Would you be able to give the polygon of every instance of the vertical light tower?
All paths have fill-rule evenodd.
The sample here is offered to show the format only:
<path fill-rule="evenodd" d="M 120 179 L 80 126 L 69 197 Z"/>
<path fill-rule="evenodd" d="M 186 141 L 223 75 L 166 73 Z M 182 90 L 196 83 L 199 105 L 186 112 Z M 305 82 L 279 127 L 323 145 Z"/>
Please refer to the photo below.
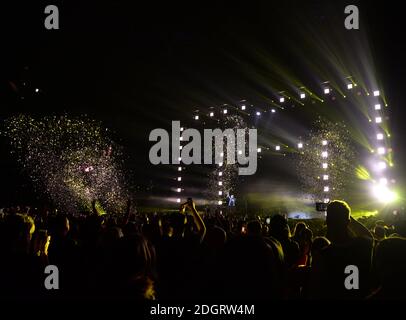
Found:
<path fill-rule="evenodd" d="M 176 179 L 177 183 L 176 190 L 177 195 L 176 200 L 177 204 L 181 202 L 181 195 L 182 191 L 184 191 L 182 187 L 183 184 L 182 181 L 183 180 L 182 175 L 184 169 L 182 166 L 182 159 L 180 155 L 179 160 L 179 164 L 177 167 L 177 172 L 176 170 L 177 175 L 175 179 Z M 181 155 L 181 152 L 183 147 L 182 142 L 183 141 L 182 134 L 183 130 L 184 132 L 184 127 L 181 127 L 180 130 L 181 131 L 180 133 L 181 135 L 179 143 L 180 143 L 179 147 L 179 151 Z M 196 121 L 198 118 L 196 119 L 196 115 L 195 118 Z"/>
<path fill-rule="evenodd" d="M 321 176 L 323 188 L 323 201 L 324 203 L 328 203 L 330 201 L 329 197 L 330 187 L 329 179 L 330 180 L 328 168 L 329 167 L 328 158 L 328 141 L 324 139 L 321 143 L 322 145 L 321 157 L 322 163 L 322 174 Z"/>

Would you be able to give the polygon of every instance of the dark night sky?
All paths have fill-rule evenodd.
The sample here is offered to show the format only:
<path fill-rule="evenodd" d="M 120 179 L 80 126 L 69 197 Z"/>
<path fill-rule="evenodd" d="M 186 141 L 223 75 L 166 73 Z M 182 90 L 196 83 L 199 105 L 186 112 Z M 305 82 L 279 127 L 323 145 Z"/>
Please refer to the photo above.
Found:
<path fill-rule="evenodd" d="M 359 4 L 362 24 L 366 26 L 377 69 L 392 109 L 391 117 L 397 172 L 405 182 L 406 152 L 402 144 L 405 133 L 403 103 L 405 83 L 404 72 L 405 68 L 404 17 L 399 1 L 387 1 L 378 5 L 370 1 L 287 1 L 244 2 L 240 4 L 231 1 L 220 4 L 197 1 L 175 4 L 174 0 L 165 5 L 157 3 L 142 5 L 135 1 L 124 3 L 117 1 L 52 1 L 59 7 L 61 18 L 59 31 L 46 31 L 43 26 L 45 4 L 35 1 L 13 1 L 13 5 L 1 9 L 1 57 L 0 118 L 22 111 L 37 115 L 56 113 L 87 114 L 101 120 L 115 131 L 120 143 L 129 150 L 130 164 L 144 182 L 154 169 L 142 170 L 148 160 L 148 133 L 154 128 L 168 125 L 168 119 L 187 117 L 195 105 L 228 102 L 246 97 L 251 91 L 244 92 L 251 82 L 230 60 L 229 52 L 239 59 L 248 47 L 263 47 L 294 70 L 296 66 L 287 47 L 279 44 L 294 41 L 298 30 L 297 16 L 307 15 L 321 26 L 334 24 L 343 29 L 344 7 L 348 4 Z M 1 194 L 6 197 L 15 197 L 15 182 L 21 178 L 3 140 L 0 164 Z M 29 97 L 22 103 L 9 88 L 8 81 L 19 81 L 26 78 L 32 86 L 41 88 L 41 95 Z M 306 55 L 310 51 L 304 46 L 302 50 Z"/>

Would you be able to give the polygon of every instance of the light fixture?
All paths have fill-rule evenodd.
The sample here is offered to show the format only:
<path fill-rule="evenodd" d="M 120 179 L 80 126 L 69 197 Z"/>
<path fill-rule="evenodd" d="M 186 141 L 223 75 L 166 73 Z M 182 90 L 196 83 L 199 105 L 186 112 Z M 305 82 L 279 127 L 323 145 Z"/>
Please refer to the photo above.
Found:
<path fill-rule="evenodd" d="M 218 202 L 218 205 L 222 205 L 223 203 L 220 199 Z"/>
<path fill-rule="evenodd" d="M 178 157 L 178 158 L 179 163 L 182 159 L 181 157 Z"/>
<path fill-rule="evenodd" d="M 283 103 L 285 100 L 285 98 L 284 97 L 280 97 L 279 101 L 281 102 L 279 103 Z"/>
<path fill-rule="evenodd" d="M 324 94 L 329 94 L 330 93 L 330 89 L 329 88 L 325 88 L 324 90 Z"/>
<path fill-rule="evenodd" d="M 324 203 L 329 203 L 330 201 L 330 199 L 329 198 L 325 198 L 324 201 Z"/>
<path fill-rule="evenodd" d="M 329 187 L 328 186 L 324 186 L 324 190 L 323 188 L 324 192 L 329 192 Z"/>
<path fill-rule="evenodd" d="M 375 90 L 374 92 L 373 90 L 373 95 L 375 96 L 379 96 L 380 94 L 379 90 Z"/>
<path fill-rule="evenodd" d="M 299 149 L 303 148 L 303 143 L 298 143 L 298 147 Z"/>
<path fill-rule="evenodd" d="M 181 127 L 180 130 L 181 132 L 184 131 L 184 127 Z"/>
<path fill-rule="evenodd" d="M 388 181 L 386 178 L 380 178 L 379 181 L 380 184 L 383 185 L 387 185 Z"/>
<path fill-rule="evenodd" d="M 182 171 L 182 167 L 178 167 L 178 171 Z"/>
<path fill-rule="evenodd" d="M 222 176 L 222 172 L 219 172 L 218 175 L 221 176 Z"/>
<path fill-rule="evenodd" d="M 220 181 L 218 183 L 219 186 L 222 186 L 224 184 L 222 183 L 224 182 Z"/>
<path fill-rule="evenodd" d="M 327 151 L 323 151 L 322 153 L 322 157 L 325 158 L 329 157 L 328 156 L 328 152 Z"/>
<path fill-rule="evenodd" d="M 242 155 L 242 150 L 238 150 L 238 154 L 241 155 Z"/>
<path fill-rule="evenodd" d="M 301 93 L 300 96 L 301 99 L 305 99 L 306 96 L 305 93 Z"/>
<path fill-rule="evenodd" d="M 375 120 L 376 123 L 382 123 L 382 118 L 380 117 L 376 117 Z"/>
<path fill-rule="evenodd" d="M 177 192 L 180 193 L 181 192 L 181 188 L 177 188 Z"/>
<path fill-rule="evenodd" d="M 213 117 L 214 116 L 214 112 L 210 112 L 210 117 Z"/>
<path fill-rule="evenodd" d="M 226 109 L 224 109 L 223 112 L 223 114 L 227 114 L 228 110 Z"/>
<path fill-rule="evenodd" d="M 271 112 L 274 113 L 277 111 L 275 109 L 271 109 Z"/>
<path fill-rule="evenodd" d="M 379 147 L 377 150 L 378 154 L 382 155 L 385 154 L 386 151 L 384 147 Z"/>
<path fill-rule="evenodd" d="M 328 142 L 326 141 L 328 140 L 323 140 L 322 143 L 323 146 L 326 146 Z"/>
<path fill-rule="evenodd" d="M 377 136 L 377 140 L 383 140 L 384 136 L 382 133 L 378 133 Z"/>
<path fill-rule="evenodd" d="M 246 108 L 245 104 L 244 106 L 243 104 L 241 107 L 241 110 L 245 110 Z"/>
<path fill-rule="evenodd" d="M 374 105 L 375 110 L 381 110 L 381 105 L 379 104 L 375 104 L 375 107 Z"/>
<path fill-rule="evenodd" d="M 181 201 L 181 199 L 179 198 L 175 201 L 178 203 L 182 202 Z"/>
<path fill-rule="evenodd" d="M 275 148 L 276 151 L 279 151 L 280 150 L 280 146 L 278 144 Z"/>
<path fill-rule="evenodd" d="M 222 151 L 220 154 L 220 157 L 223 157 L 224 155 L 224 153 Z"/>
<path fill-rule="evenodd" d="M 258 110 L 256 113 L 257 116 L 260 116 L 261 114 Z"/>
<path fill-rule="evenodd" d="M 323 169 L 327 169 L 328 168 L 328 164 L 327 163 L 323 163 L 322 166 Z"/>
<path fill-rule="evenodd" d="M 323 180 L 328 180 L 329 178 L 329 176 L 327 175 L 323 175 Z"/>
<path fill-rule="evenodd" d="M 195 120 L 199 120 L 199 116 L 197 114 L 195 117 Z"/>
<path fill-rule="evenodd" d="M 259 153 L 263 150 L 261 148 L 257 148 L 257 152 Z"/>
<path fill-rule="evenodd" d="M 386 169 L 387 166 L 385 162 L 383 161 L 382 161 L 378 163 L 378 168 L 382 170 Z"/>
<path fill-rule="evenodd" d="M 179 177 L 178 176 L 177 181 L 181 181 L 182 179 L 183 178 Z"/>
<path fill-rule="evenodd" d="M 350 84 L 347 84 L 347 89 L 349 89 L 349 90 L 353 88 L 353 84 L 352 83 L 348 83 Z"/>
<path fill-rule="evenodd" d="M 218 195 L 222 196 L 221 195 L 224 193 L 222 191 L 218 191 Z"/>

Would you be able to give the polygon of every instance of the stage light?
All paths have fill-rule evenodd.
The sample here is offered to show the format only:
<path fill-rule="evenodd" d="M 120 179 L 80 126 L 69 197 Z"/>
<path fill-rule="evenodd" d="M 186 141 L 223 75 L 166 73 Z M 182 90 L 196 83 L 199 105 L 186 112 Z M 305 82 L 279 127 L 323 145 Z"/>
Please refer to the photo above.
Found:
<path fill-rule="evenodd" d="M 325 88 L 324 90 L 324 94 L 329 94 L 330 93 L 330 89 L 329 88 Z"/>
<path fill-rule="evenodd" d="M 35 92 L 38 93 L 39 91 L 38 87 L 37 89 L 36 87 Z"/>
<path fill-rule="evenodd" d="M 349 90 L 353 88 L 353 84 L 352 83 L 348 83 L 350 84 L 347 84 L 347 89 L 349 89 Z"/>
<path fill-rule="evenodd" d="M 274 113 L 277 111 L 275 109 L 271 109 L 271 112 Z"/>
<path fill-rule="evenodd" d="M 376 123 L 382 123 L 382 118 L 380 117 L 376 117 L 375 120 Z"/>
<path fill-rule="evenodd" d="M 329 203 L 330 201 L 330 199 L 329 198 L 325 198 L 324 201 L 324 203 Z"/>
<path fill-rule="evenodd" d="M 390 203 L 396 200 L 397 198 L 397 194 L 389 189 L 386 185 L 374 185 L 372 191 L 374 196 L 376 197 L 379 202 L 386 203 Z"/>
<path fill-rule="evenodd" d="M 303 148 L 303 143 L 298 143 L 298 147 L 299 149 Z"/>
<path fill-rule="evenodd" d="M 181 157 L 178 157 L 178 158 L 179 163 L 182 159 Z"/>
<path fill-rule="evenodd" d="M 179 198 L 175 201 L 178 203 L 182 202 L 181 201 L 181 199 Z"/>
<path fill-rule="evenodd" d="M 177 188 L 177 192 L 180 193 L 181 192 L 181 188 Z"/>
<path fill-rule="evenodd" d="M 224 184 L 222 183 L 224 182 L 220 181 L 218 183 L 219 186 L 222 186 Z"/>
<path fill-rule="evenodd" d="M 301 99 L 305 99 L 306 96 L 305 93 L 301 93 L 300 96 Z"/>
<path fill-rule="evenodd" d="M 182 167 L 178 167 L 178 171 L 182 171 Z"/>
<path fill-rule="evenodd" d="M 220 157 L 223 157 L 224 155 L 224 153 L 222 151 L 220 154 Z"/>
<path fill-rule="evenodd" d="M 323 192 L 324 191 L 325 192 L 329 192 L 329 187 L 328 186 L 324 186 Z"/>
<path fill-rule="evenodd" d="M 327 169 L 328 168 L 328 164 L 327 163 L 323 163 L 322 166 L 323 169 Z"/>
<path fill-rule="evenodd" d="M 383 140 L 384 137 L 382 133 L 378 133 L 377 136 L 377 140 Z"/>
<path fill-rule="evenodd" d="M 260 116 L 261 114 L 258 110 L 256 113 L 257 116 Z"/>
<path fill-rule="evenodd" d="M 245 104 L 244 106 L 243 104 L 241 107 L 241 110 L 245 110 L 246 108 Z"/>
<path fill-rule="evenodd" d="M 214 116 L 214 112 L 210 112 L 210 117 L 213 117 Z"/>
<path fill-rule="evenodd" d="M 183 137 L 182 136 L 178 139 L 181 141 L 183 141 Z"/>
<path fill-rule="evenodd" d="M 181 132 L 185 130 L 184 129 L 182 126 L 180 129 Z"/>
<path fill-rule="evenodd" d="M 279 101 L 281 102 L 279 103 L 283 103 L 285 100 L 285 98 L 284 97 L 280 97 Z"/>
<path fill-rule="evenodd" d="M 219 172 L 218 175 L 221 176 L 222 176 L 222 172 Z"/>
<path fill-rule="evenodd" d="M 218 202 L 218 205 L 222 205 L 223 203 L 220 199 Z"/>
<path fill-rule="evenodd" d="M 387 185 L 388 181 L 387 178 L 380 178 L 379 181 L 380 184 L 383 185 Z"/>
<path fill-rule="evenodd" d="M 263 151 L 262 150 L 261 148 L 257 148 L 257 152 L 259 153 Z"/>
<path fill-rule="evenodd" d="M 242 151 L 240 150 L 238 150 L 238 154 L 241 155 L 242 155 Z"/>
<path fill-rule="evenodd" d="M 219 165 L 219 167 L 223 166 L 223 162 L 220 162 Z"/>
<path fill-rule="evenodd" d="M 323 175 L 323 180 L 328 180 L 329 178 L 329 176 L 327 175 Z"/>
<path fill-rule="evenodd" d="M 381 110 L 381 105 L 379 104 L 375 104 L 375 107 L 374 105 L 375 110 Z"/>
<path fill-rule="evenodd" d="M 379 162 L 378 164 L 378 168 L 382 170 L 386 169 L 387 166 L 386 163 L 382 161 L 383 162 Z"/>
<path fill-rule="evenodd" d="M 227 114 L 228 110 L 226 109 L 224 109 L 223 112 L 223 114 Z"/>
<path fill-rule="evenodd" d="M 199 116 L 197 114 L 195 117 L 195 120 L 199 120 Z"/>
<path fill-rule="evenodd" d="M 379 90 L 375 90 L 374 92 L 373 90 L 373 95 L 375 96 L 379 96 L 380 94 Z"/>
<path fill-rule="evenodd" d="M 218 191 L 218 195 L 222 196 L 221 195 L 223 194 L 222 191 Z"/>
<path fill-rule="evenodd" d="M 325 158 L 329 157 L 328 156 L 328 155 L 327 151 L 323 151 L 322 153 L 322 157 Z"/>
<path fill-rule="evenodd" d="M 181 181 L 182 179 L 183 178 L 179 177 L 178 176 L 177 181 Z"/>
<path fill-rule="evenodd" d="M 325 140 L 323 140 L 322 143 L 323 146 L 326 146 L 328 142 Z"/>
<path fill-rule="evenodd" d="M 179 146 L 179 150 L 182 150 L 183 146 Z"/>
<path fill-rule="evenodd" d="M 379 152 L 377 153 L 381 155 L 385 154 L 386 151 L 384 147 L 380 147 L 376 150 Z"/>
<path fill-rule="evenodd" d="M 279 145 L 275 147 L 275 150 L 278 151 L 280 150 L 280 146 Z"/>

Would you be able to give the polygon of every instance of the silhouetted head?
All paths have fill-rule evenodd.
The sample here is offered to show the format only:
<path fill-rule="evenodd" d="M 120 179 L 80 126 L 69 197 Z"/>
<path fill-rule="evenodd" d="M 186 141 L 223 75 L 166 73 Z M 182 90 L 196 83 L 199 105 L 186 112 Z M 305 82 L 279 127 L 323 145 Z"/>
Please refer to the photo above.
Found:
<path fill-rule="evenodd" d="M 351 210 L 349 206 L 346 202 L 337 200 L 330 202 L 327 208 L 327 215 L 326 219 L 327 227 L 328 229 L 332 228 L 336 229 L 341 228 L 339 229 L 346 228 L 350 222 L 350 218 Z"/>
<path fill-rule="evenodd" d="M 283 215 L 277 214 L 272 217 L 270 221 L 270 234 L 274 237 L 279 241 L 286 240 L 290 237 L 290 231 L 287 220 Z"/>
<path fill-rule="evenodd" d="M 302 231 L 307 228 L 306 224 L 303 222 L 297 222 L 295 226 L 293 232 L 293 237 L 296 238 L 297 238 Z"/>
<path fill-rule="evenodd" d="M 204 240 L 205 244 L 209 247 L 213 249 L 219 249 L 223 247 L 225 243 L 227 238 L 226 233 L 223 229 L 217 226 L 215 226 L 208 229 L 207 230 Z"/>
<path fill-rule="evenodd" d="M 256 236 L 260 236 L 261 234 L 261 230 L 262 230 L 260 222 L 256 220 L 252 221 L 250 221 L 247 225 L 247 234 L 249 235 Z"/>
<path fill-rule="evenodd" d="M 376 239 L 379 240 L 385 239 L 386 235 L 386 231 L 385 227 L 380 225 L 376 225 L 374 229 L 374 234 Z"/>
<path fill-rule="evenodd" d="M 1 235 L 1 241 L 0 245 L 3 246 L 6 251 L 12 252 L 27 253 L 29 249 L 30 242 L 33 234 L 35 230 L 35 226 L 34 221 L 30 216 L 23 214 L 11 214 L 6 216 L 2 223 L 2 227 L 0 231 Z"/>
<path fill-rule="evenodd" d="M 177 213 L 172 213 L 170 216 L 169 223 L 173 230 L 173 235 L 176 236 L 182 236 L 185 230 L 185 228 L 187 221 L 186 215 L 181 213 L 175 212 Z"/>

